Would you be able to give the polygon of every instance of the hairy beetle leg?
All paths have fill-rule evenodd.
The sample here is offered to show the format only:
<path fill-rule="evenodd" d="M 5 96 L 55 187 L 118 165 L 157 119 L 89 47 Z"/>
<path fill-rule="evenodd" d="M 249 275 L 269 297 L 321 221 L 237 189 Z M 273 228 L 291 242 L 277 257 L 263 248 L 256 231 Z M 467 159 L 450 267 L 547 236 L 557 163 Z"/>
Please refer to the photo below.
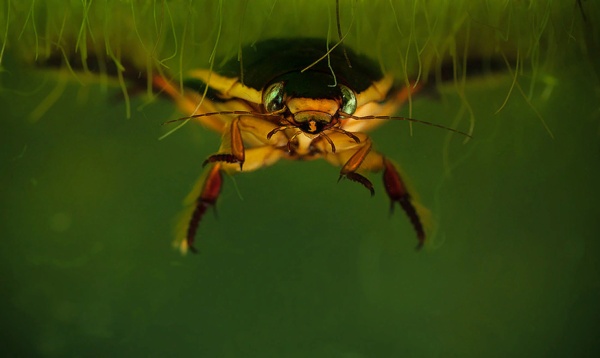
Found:
<path fill-rule="evenodd" d="M 399 204 L 409 218 L 417 235 L 419 242 L 416 249 L 420 249 L 423 245 L 425 240 L 425 234 L 422 223 L 416 210 L 411 201 L 411 196 L 401 178 L 399 171 L 396 167 L 393 162 L 384 157 L 383 158 L 384 169 L 383 178 L 385 189 L 391 201 L 390 210 L 390 214 L 393 213 L 395 203 Z"/>
<path fill-rule="evenodd" d="M 200 195 L 196 200 L 194 210 L 190 219 L 186 235 L 186 240 L 187 246 L 192 252 L 197 253 L 197 251 L 193 246 L 194 239 L 200 222 L 208 207 L 214 207 L 222 186 L 223 180 L 221 172 L 221 164 L 217 163 L 207 168 L 201 179 L 203 181 Z"/>
<path fill-rule="evenodd" d="M 243 170 L 243 161 L 241 161 L 233 155 L 231 154 L 215 154 L 210 156 L 204 161 L 202 167 L 206 166 L 206 164 L 211 163 L 219 162 L 234 163 L 238 163 L 240 166 L 240 170 Z"/>
<path fill-rule="evenodd" d="M 366 188 L 371 192 L 371 196 L 374 196 L 374 191 L 372 183 L 368 179 L 362 175 L 357 173 L 356 172 L 369 153 L 371 149 L 371 142 L 369 138 L 358 149 L 348 160 L 341 169 L 340 174 L 338 181 L 343 177 L 345 177 L 352 181 L 362 184 Z"/>
<path fill-rule="evenodd" d="M 214 208 L 222 187 L 223 181 L 223 174 L 233 175 L 242 171 L 236 163 L 228 163 L 224 161 L 218 161 L 213 163 L 209 162 L 205 168 L 192 193 L 189 195 L 184 204 L 191 206 L 184 214 L 179 226 L 178 237 L 174 244 L 178 248 L 185 253 L 188 249 L 196 254 L 196 249 L 192 246 L 200 223 L 205 213 L 210 206 Z M 246 164 L 243 169 L 243 172 L 248 172 L 260 169 L 274 164 L 284 156 L 284 151 L 270 146 L 263 146 L 246 150 Z"/>
<path fill-rule="evenodd" d="M 383 172 L 383 181 L 386 192 L 391 201 L 390 213 L 392 212 L 396 203 L 400 205 L 408 217 L 417 235 L 418 241 L 417 249 L 421 248 L 425 241 L 426 237 L 421 218 L 428 219 L 428 214 L 427 210 L 419 206 L 417 200 L 410 195 L 410 189 L 402 179 L 401 170 L 394 162 L 383 155 L 372 149 L 371 139 L 363 133 L 354 133 L 361 142 L 357 143 L 343 133 L 333 133 L 329 135 L 338 148 L 336 153 L 327 153 L 325 159 L 333 165 L 342 166 L 340 173 L 340 178 L 345 177 L 350 180 L 361 184 L 374 193 L 372 183 L 360 173 L 367 172 L 376 173 Z M 319 147 L 322 151 L 326 151 L 327 147 L 325 143 L 320 143 Z"/>
<path fill-rule="evenodd" d="M 357 173 L 352 172 L 344 175 L 340 175 L 338 182 L 344 177 L 345 177 L 350 180 L 361 184 L 370 191 L 372 197 L 374 196 L 375 192 L 372 183 L 365 177 Z"/>
<path fill-rule="evenodd" d="M 203 166 L 208 163 L 217 162 L 238 163 L 240 167 L 240 171 L 242 171 L 245 158 L 245 151 L 240 126 L 240 117 L 237 117 L 231 124 L 229 130 L 224 132 L 223 144 L 220 149 L 219 152 L 229 152 L 232 154 L 214 154 L 207 158 L 203 165 Z"/>

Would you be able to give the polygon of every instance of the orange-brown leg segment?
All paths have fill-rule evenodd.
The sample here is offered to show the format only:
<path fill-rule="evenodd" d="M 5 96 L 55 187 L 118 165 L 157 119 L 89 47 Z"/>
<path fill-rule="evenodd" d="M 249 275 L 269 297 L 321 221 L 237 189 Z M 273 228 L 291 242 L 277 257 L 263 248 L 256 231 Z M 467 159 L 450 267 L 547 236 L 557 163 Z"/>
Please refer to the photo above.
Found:
<path fill-rule="evenodd" d="M 217 162 L 238 163 L 240 167 L 240 170 L 243 170 L 243 166 L 245 159 L 245 150 L 239 125 L 240 119 L 238 116 L 230 125 L 229 132 L 224 135 L 228 138 L 224 138 L 224 147 L 223 145 L 220 151 L 224 148 L 229 148 L 230 153 L 224 154 L 214 154 L 207 158 L 203 165 L 203 166 L 209 163 Z"/>
<path fill-rule="evenodd" d="M 174 246 L 179 248 L 184 254 L 188 249 L 196 253 L 193 243 L 200 223 L 208 208 L 212 207 L 214 208 L 223 184 L 223 174 L 233 175 L 242 171 L 237 163 L 216 162 L 208 164 L 205 168 L 195 187 L 183 203 L 188 207 L 184 213 L 178 227 L 176 240 Z M 284 151 L 271 146 L 264 146 L 262 147 L 246 149 L 246 164 L 243 169 L 243 172 L 248 172 L 260 169 L 275 164 L 285 153 Z"/>
<path fill-rule="evenodd" d="M 206 176 L 200 195 L 196 200 L 195 207 L 190 220 L 186 235 L 187 246 L 192 252 L 196 253 L 197 251 L 193 246 L 195 235 L 200 222 L 208 207 L 214 207 L 222 186 L 223 180 L 221 172 L 221 163 L 217 163 L 207 168 Z"/>
<path fill-rule="evenodd" d="M 417 248 L 422 248 L 426 237 L 421 217 L 427 219 L 427 210 L 419 206 L 415 199 L 411 197 L 409 188 L 401 177 L 401 170 L 394 162 L 388 159 L 383 155 L 371 149 L 371 139 L 363 133 L 354 133 L 360 140 L 359 144 L 343 133 L 328 133 L 338 149 L 335 153 L 327 152 L 327 143 L 317 142 L 315 146 L 324 153 L 323 158 L 335 166 L 342 166 L 340 177 L 344 176 L 353 181 L 359 182 L 370 190 L 373 195 L 373 186 L 369 180 L 356 172 L 383 172 L 383 180 L 386 192 L 391 201 L 391 212 L 397 202 L 400 205 L 409 218 L 416 233 L 419 241 Z"/>
<path fill-rule="evenodd" d="M 356 172 L 369 153 L 371 149 L 371 143 L 370 139 L 362 145 L 350 158 L 343 166 L 340 172 L 340 176 L 337 182 L 343 177 L 345 177 L 352 181 L 357 182 L 361 184 L 371 192 L 371 196 L 374 196 L 374 191 L 372 183 L 365 177 L 360 174 L 356 173 Z"/>
<path fill-rule="evenodd" d="M 390 213 L 392 213 L 394 209 L 395 203 L 400 203 L 399 204 L 408 216 L 417 234 L 419 242 L 417 249 L 419 249 L 423 246 L 425 239 L 425 234 L 422 223 L 416 210 L 411 201 L 411 196 L 402 180 L 399 172 L 394 163 L 383 156 L 384 166 L 383 181 L 387 193 L 391 201 L 390 209 Z"/>

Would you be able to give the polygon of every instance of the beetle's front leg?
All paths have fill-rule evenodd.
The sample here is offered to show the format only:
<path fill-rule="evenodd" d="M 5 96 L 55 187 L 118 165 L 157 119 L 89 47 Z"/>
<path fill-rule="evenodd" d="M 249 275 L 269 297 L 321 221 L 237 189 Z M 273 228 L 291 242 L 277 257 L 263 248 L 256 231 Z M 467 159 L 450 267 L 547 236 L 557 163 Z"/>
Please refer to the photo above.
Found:
<path fill-rule="evenodd" d="M 340 176 L 338 182 L 343 176 L 351 180 L 359 183 L 366 187 L 371 192 L 371 196 L 374 196 L 374 191 L 372 183 L 368 179 L 362 175 L 356 172 L 360 167 L 363 162 L 369 153 L 371 149 L 371 140 L 367 137 L 367 141 L 363 143 L 359 148 L 346 162 L 342 168 L 340 172 Z"/>
<path fill-rule="evenodd" d="M 244 164 L 246 161 L 246 146 L 251 148 L 265 146 L 282 147 L 288 142 L 287 138 L 283 132 L 271 133 L 277 126 L 270 122 L 260 118 L 249 116 L 239 116 L 228 125 L 226 127 L 223 134 L 221 146 L 217 154 L 213 154 L 207 158 L 203 165 L 210 163 L 221 162 L 232 164 L 239 164 L 240 171 L 244 171 Z"/>
<path fill-rule="evenodd" d="M 370 170 L 363 165 L 366 158 L 370 157 L 372 143 L 370 138 L 363 133 L 354 133 L 349 135 L 343 131 L 335 131 L 333 130 L 325 135 L 330 139 L 326 141 L 320 138 L 313 143 L 315 150 L 321 153 L 324 159 L 334 165 L 342 167 L 338 181 L 345 177 L 353 181 L 360 183 L 370 191 L 373 197 L 374 191 L 372 183 L 365 177 L 357 172 L 360 170 Z M 332 148 L 336 148 L 335 152 Z"/>
<path fill-rule="evenodd" d="M 393 210 L 395 203 L 399 204 L 409 218 L 419 241 L 417 248 L 421 248 L 425 240 L 425 233 L 421 218 L 427 211 L 421 208 L 414 198 L 410 195 L 410 191 L 401 176 L 401 170 L 395 163 L 376 151 L 371 150 L 371 141 L 369 137 L 361 133 L 353 133 L 360 139 L 360 143 L 356 143 L 346 135 L 339 133 L 333 133 L 328 135 L 338 149 L 336 153 L 328 152 L 325 143 L 319 143 L 320 150 L 325 152 L 323 157 L 333 165 L 343 165 L 339 175 L 360 183 L 374 194 L 374 190 L 371 182 L 356 171 L 383 172 L 383 180 L 386 192 L 391 201 L 391 210 Z"/>
<path fill-rule="evenodd" d="M 203 166 L 209 163 L 219 162 L 238 163 L 241 171 L 245 160 L 245 150 L 239 125 L 240 121 L 240 117 L 236 117 L 226 130 L 223 135 L 221 148 L 219 149 L 219 153 L 209 156 L 203 164 Z"/>

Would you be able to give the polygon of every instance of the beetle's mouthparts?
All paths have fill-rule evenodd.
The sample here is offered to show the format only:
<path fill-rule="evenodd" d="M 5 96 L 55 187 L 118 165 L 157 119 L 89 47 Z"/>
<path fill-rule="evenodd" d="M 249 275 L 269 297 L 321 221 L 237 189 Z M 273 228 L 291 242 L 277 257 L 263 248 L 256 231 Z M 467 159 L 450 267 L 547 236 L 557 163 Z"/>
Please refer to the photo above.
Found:
<path fill-rule="evenodd" d="M 300 129 L 305 132 L 311 134 L 316 134 L 320 132 L 331 122 L 332 118 L 330 114 L 324 112 L 316 111 L 305 111 L 294 114 L 294 121 L 298 124 Z"/>
<path fill-rule="evenodd" d="M 329 113 L 318 111 L 303 111 L 294 114 L 294 120 L 298 123 L 311 122 L 309 121 L 316 122 L 320 122 L 324 124 L 330 123 L 333 117 Z"/>

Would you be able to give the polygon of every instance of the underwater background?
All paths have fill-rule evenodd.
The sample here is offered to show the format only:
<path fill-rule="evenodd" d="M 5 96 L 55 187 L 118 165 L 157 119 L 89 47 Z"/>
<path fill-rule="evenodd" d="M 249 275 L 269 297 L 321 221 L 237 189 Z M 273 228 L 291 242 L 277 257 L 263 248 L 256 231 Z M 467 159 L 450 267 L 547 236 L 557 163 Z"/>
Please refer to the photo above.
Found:
<path fill-rule="evenodd" d="M 552 132 L 552 138 L 526 99 L 517 92 L 510 74 L 466 84 L 462 93 L 447 85 L 439 95 L 414 97 L 410 113 L 413 117 L 452 127 L 462 117 L 461 130 L 469 127 L 463 96 L 477 119 L 472 141 L 433 127 L 414 125 L 393 121 L 371 133 L 376 149 L 399 162 L 435 220 L 436 231 L 431 243 L 418 253 L 413 229 L 401 209 L 389 216 L 389 203 L 379 175 L 370 175 L 377 193 L 372 199 L 362 186 L 344 179 L 337 184 L 339 169 L 323 161 L 295 162 L 281 160 L 276 166 L 226 179 L 215 216 L 209 212 L 201 223 L 196 243 L 200 254 L 183 256 L 170 246 L 181 203 L 200 174 L 203 160 L 219 148 L 220 136 L 192 122 L 159 142 L 166 129 L 158 124 L 178 116 L 169 102 L 132 97 L 130 119 L 118 87 L 107 90 L 99 85 L 82 86 L 74 80 L 37 121 L 27 120 L 52 93 L 57 81 L 25 66 L 19 51 L 8 49 L 2 61 L 0 153 L 0 308 L 0 354 L 4 357 L 350 357 L 597 357 L 600 353 L 600 109 L 597 59 L 581 51 L 566 52 L 560 64 L 532 89 L 531 101 Z M 513 87 L 512 94 L 499 114 L 494 114 L 502 105 Z M 398 115 L 409 116 L 407 106 Z"/>

